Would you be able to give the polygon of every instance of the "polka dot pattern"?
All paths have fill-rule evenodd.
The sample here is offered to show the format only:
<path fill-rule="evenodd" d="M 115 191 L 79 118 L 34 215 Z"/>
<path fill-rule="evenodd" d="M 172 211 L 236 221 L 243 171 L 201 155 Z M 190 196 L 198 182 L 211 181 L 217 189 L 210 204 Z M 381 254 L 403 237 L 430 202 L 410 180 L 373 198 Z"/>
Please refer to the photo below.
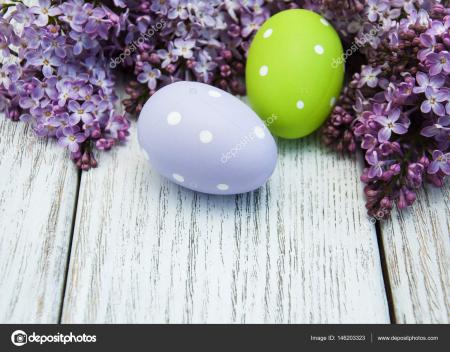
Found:
<path fill-rule="evenodd" d="M 184 178 L 183 176 L 176 173 L 175 172 L 172 176 L 175 181 L 182 183 L 184 182 Z"/>
<path fill-rule="evenodd" d="M 173 126 L 179 124 L 182 118 L 181 114 L 178 112 L 173 111 L 175 112 L 170 112 L 167 117 L 167 120 L 168 124 Z"/>
<path fill-rule="evenodd" d="M 272 35 L 273 31 L 272 28 L 270 28 L 266 30 L 263 35 L 263 38 L 267 39 L 268 38 Z"/>
<path fill-rule="evenodd" d="M 334 106 L 336 102 L 336 98 L 334 97 L 331 98 L 329 103 L 332 108 Z"/>
<path fill-rule="evenodd" d="M 297 109 L 301 109 L 300 110 L 304 108 L 304 102 L 302 100 L 298 100 L 296 104 Z"/>
<path fill-rule="evenodd" d="M 229 188 L 230 187 L 226 184 L 219 184 L 215 187 L 219 190 L 222 191 L 227 191 Z"/>
<path fill-rule="evenodd" d="M 318 45 L 315 45 L 314 49 L 317 54 L 322 55 L 324 53 L 324 49 L 320 44 L 316 44 Z"/>
<path fill-rule="evenodd" d="M 221 93 L 218 91 L 214 90 L 210 90 L 208 93 L 209 96 L 214 98 L 218 98 L 221 97 Z"/>
<path fill-rule="evenodd" d="M 257 125 L 254 129 L 254 134 L 255 134 L 257 138 L 262 139 L 265 137 L 265 133 L 262 127 L 258 126 Z"/>
<path fill-rule="evenodd" d="M 320 22 L 325 26 L 329 26 L 330 25 L 328 21 L 326 19 L 322 18 L 321 17 Z"/>
<path fill-rule="evenodd" d="M 199 137 L 200 141 L 205 144 L 209 143 L 213 140 L 213 136 L 211 132 L 207 130 L 204 130 L 200 132 Z"/>
<path fill-rule="evenodd" d="M 260 76 L 267 76 L 268 72 L 268 66 L 265 65 L 261 67 L 259 71 Z"/>
<path fill-rule="evenodd" d="M 152 168 L 168 180 L 182 187 L 196 191 L 211 194 L 226 195 L 258 188 L 266 180 L 261 180 L 260 175 L 271 172 L 276 159 L 276 147 L 271 135 L 267 130 L 264 124 L 252 110 L 240 100 L 231 96 L 219 88 L 201 83 L 187 82 L 176 82 L 152 97 L 141 114 L 138 126 L 138 135 L 141 140 L 145 136 L 149 136 L 151 142 L 140 143 L 141 160 L 148 159 L 152 162 Z M 264 161 L 253 166 L 252 162 L 264 152 Z M 256 67 L 256 75 L 264 62 Z M 243 170 L 236 174 L 235 170 Z M 239 121 L 235 123 L 234 117 Z"/>

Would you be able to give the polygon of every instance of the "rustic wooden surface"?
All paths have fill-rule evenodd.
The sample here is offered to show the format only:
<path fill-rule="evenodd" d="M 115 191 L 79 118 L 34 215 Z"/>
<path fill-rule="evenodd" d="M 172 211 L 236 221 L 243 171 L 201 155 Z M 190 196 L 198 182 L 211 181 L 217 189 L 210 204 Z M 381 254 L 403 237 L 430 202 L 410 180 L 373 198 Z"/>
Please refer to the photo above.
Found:
<path fill-rule="evenodd" d="M 99 158 L 101 168 L 82 175 L 79 202 L 62 321 L 68 323 L 97 322 L 311 322 L 315 323 L 352 322 L 389 323 L 389 318 L 374 226 L 366 218 L 359 184 L 353 181 L 359 176 L 355 162 L 339 158 L 322 147 L 315 137 L 293 142 L 283 141 L 279 143 L 280 160 L 276 171 L 268 185 L 259 191 L 245 195 L 224 197 L 199 194 L 181 188 L 163 179 L 152 171 L 139 150 L 133 125 L 131 143 Z"/>
<path fill-rule="evenodd" d="M 398 323 L 450 323 L 450 248 L 449 244 L 450 226 L 450 187 L 439 189 L 429 186 L 420 195 L 419 199 L 411 210 L 400 212 L 393 212 L 391 221 L 381 222 L 383 242 L 392 293 L 395 318 Z"/>
<path fill-rule="evenodd" d="M 78 179 L 78 172 L 62 150 L 52 142 L 36 138 L 26 125 L 8 121 L 0 114 L 0 323 L 20 323 L 57 322 L 60 312 L 72 226 Z"/>
<path fill-rule="evenodd" d="M 27 127 L 6 120 L 0 115 L 0 323 L 57 322 L 71 323 L 158 322 L 244 322 L 389 323 L 388 301 L 392 312 L 392 322 L 449 322 L 449 187 L 442 190 L 426 189 L 412 210 L 400 213 L 394 212 L 392 220 L 380 223 L 382 243 L 378 243 L 375 228 L 365 214 L 362 186 L 359 181 L 360 163 L 337 156 L 323 147 L 315 136 L 298 141 L 279 141 L 279 162 L 275 173 L 268 184 L 258 192 L 232 197 L 207 196 L 183 189 L 159 177 L 144 160 L 136 143 L 134 125 L 129 143 L 99 157 L 100 168 L 82 174 L 78 190 L 78 173 L 62 150 L 52 142 L 30 138 Z M 383 279 L 382 265 L 387 273 Z M 380 257 L 379 244 L 384 255 Z"/>

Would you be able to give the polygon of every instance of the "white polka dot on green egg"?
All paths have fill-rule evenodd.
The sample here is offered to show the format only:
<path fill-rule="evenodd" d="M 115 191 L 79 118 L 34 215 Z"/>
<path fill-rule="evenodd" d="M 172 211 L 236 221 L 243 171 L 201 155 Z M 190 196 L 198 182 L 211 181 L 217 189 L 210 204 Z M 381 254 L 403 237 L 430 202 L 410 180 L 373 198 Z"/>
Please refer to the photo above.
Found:
<path fill-rule="evenodd" d="M 322 18 L 320 20 L 323 25 L 328 26 L 330 25 L 328 21 L 326 19 Z"/>
<path fill-rule="evenodd" d="M 264 32 L 263 37 L 267 39 L 268 38 L 272 35 L 273 31 L 270 27 L 269 29 L 268 29 Z"/>
<path fill-rule="evenodd" d="M 318 44 L 316 45 L 315 45 L 314 49 L 317 54 L 322 55 L 324 53 L 324 49 L 322 45 Z"/>
<path fill-rule="evenodd" d="M 261 67 L 259 71 L 259 74 L 262 76 L 266 76 L 268 73 L 268 67 L 265 65 L 261 66 Z"/>
<path fill-rule="evenodd" d="M 344 72 L 344 64 L 333 65 L 343 54 L 342 44 L 336 32 L 330 23 L 319 15 L 311 11 L 300 9 L 293 9 L 280 12 L 267 20 L 260 28 L 249 49 L 246 68 L 246 75 L 247 93 L 250 104 L 260 117 L 266 120 L 274 115 L 278 118 L 267 126 L 272 133 L 278 136 L 286 138 L 298 138 L 308 135 L 318 128 L 325 121 L 334 105 L 342 87 Z"/>

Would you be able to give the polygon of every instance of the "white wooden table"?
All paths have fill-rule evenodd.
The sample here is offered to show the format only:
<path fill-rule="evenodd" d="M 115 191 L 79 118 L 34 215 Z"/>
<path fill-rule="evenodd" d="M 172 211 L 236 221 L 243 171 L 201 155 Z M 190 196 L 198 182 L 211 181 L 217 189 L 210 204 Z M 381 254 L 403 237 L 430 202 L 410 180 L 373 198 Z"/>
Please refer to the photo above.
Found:
<path fill-rule="evenodd" d="M 279 140 L 279 161 L 274 175 L 263 189 L 244 195 L 223 197 L 200 194 L 181 188 L 163 179 L 152 170 L 140 153 L 133 124 L 128 144 L 99 156 L 99 168 L 81 174 L 55 142 L 36 138 L 27 125 L 9 121 L 0 116 L 0 323 L 364 323 L 448 323 L 450 319 L 450 283 L 449 270 L 450 248 L 450 186 L 440 189 L 427 188 L 411 210 L 393 213 L 392 220 L 382 222 L 377 229 L 366 215 L 360 175 L 363 161 L 340 157 L 320 144 L 318 135 L 295 141 Z"/>

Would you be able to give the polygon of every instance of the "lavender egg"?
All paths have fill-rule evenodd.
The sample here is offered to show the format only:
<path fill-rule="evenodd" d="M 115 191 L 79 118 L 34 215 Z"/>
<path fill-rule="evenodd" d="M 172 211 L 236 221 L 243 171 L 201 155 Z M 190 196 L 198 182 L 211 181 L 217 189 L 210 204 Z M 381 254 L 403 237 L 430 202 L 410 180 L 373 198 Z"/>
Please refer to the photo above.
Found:
<path fill-rule="evenodd" d="M 138 139 L 144 153 L 155 170 L 168 179 L 184 187 L 204 193 L 228 195 L 249 192 L 262 186 L 274 171 L 277 158 L 277 149 L 275 141 L 266 126 L 248 106 L 234 96 L 220 89 L 202 83 L 182 81 L 171 84 L 157 91 L 144 105 L 138 120 Z"/>

